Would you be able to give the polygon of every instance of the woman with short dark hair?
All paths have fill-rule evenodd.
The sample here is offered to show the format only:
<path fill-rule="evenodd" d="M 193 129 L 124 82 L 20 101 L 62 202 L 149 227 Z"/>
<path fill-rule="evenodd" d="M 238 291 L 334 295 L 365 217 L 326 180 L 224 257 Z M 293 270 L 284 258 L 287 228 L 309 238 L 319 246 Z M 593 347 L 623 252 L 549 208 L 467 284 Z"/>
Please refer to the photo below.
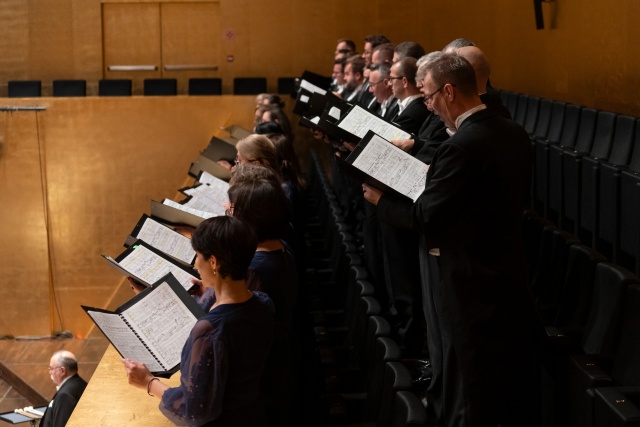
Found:
<path fill-rule="evenodd" d="M 248 290 L 246 280 L 248 267 L 254 256 L 257 241 L 251 226 L 236 218 L 223 216 L 207 219 L 197 227 L 192 236 L 192 245 L 197 255 L 195 265 L 199 272 L 204 287 L 213 288 L 215 295 L 215 302 L 207 314 L 198 320 L 183 348 L 180 366 L 181 376 L 180 386 L 171 388 L 152 375 L 144 364 L 123 359 L 130 383 L 161 399 L 160 409 L 164 415 L 177 425 L 201 426 L 262 426 L 266 423 L 259 399 L 261 378 L 273 336 L 274 319 L 271 299 L 265 293 Z"/>

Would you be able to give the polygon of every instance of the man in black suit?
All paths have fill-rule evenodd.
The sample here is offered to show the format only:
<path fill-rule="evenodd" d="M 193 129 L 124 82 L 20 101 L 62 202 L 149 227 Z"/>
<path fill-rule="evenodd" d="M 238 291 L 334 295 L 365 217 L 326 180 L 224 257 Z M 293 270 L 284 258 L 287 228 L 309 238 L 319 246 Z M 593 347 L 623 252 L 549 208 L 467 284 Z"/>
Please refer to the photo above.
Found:
<path fill-rule="evenodd" d="M 476 83 L 478 87 L 478 91 L 481 101 L 490 109 L 494 110 L 501 116 L 512 120 L 511 114 L 508 109 L 503 105 L 499 96 L 488 92 L 488 85 L 491 69 L 490 64 L 482 50 L 475 46 L 466 46 L 457 49 L 456 53 L 468 60 L 474 69 L 476 76 Z"/>
<path fill-rule="evenodd" d="M 442 353 L 444 378 L 439 393 L 441 408 L 439 426 L 539 426 L 539 364 L 537 352 L 542 333 L 528 286 L 523 251 L 521 223 L 530 177 L 530 143 L 527 134 L 518 124 L 499 116 L 480 102 L 473 67 L 459 55 L 445 55 L 428 64 L 424 85 L 427 102 L 444 121 L 455 125 L 456 133 L 438 148 L 428 172 L 425 191 L 415 203 L 392 201 L 373 188 L 363 184 L 365 198 L 377 206 L 378 218 L 394 225 L 418 231 L 425 236 L 429 249 L 437 258 L 442 282 L 434 294 L 443 348 L 434 350 Z"/>
<path fill-rule="evenodd" d="M 388 118 L 391 114 L 395 115 L 394 111 L 397 111 L 397 101 L 393 95 L 392 89 L 388 84 L 388 80 L 390 73 L 390 64 L 386 63 L 374 63 L 370 65 L 369 86 L 369 90 L 374 96 L 376 102 L 377 100 L 378 108 L 372 112 L 384 118 Z"/>
<path fill-rule="evenodd" d="M 394 97 L 398 99 L 399 112 L 391 120 L 404 130 L 409 133 L 414 135 L 418 133 L 424 121 L 430 113 L 423 101 L 422 95 L 416 85 L 415 78 L 417 69 L 416 64 L 416 59 L 411 57 L 406 57 L 392 65 L 390 70 L 389 83 L 393 91 Z"/>
<path fill-rule="evenodd" d="M 85 389 L 87 384 L 77 373 L 78 369 L 77 358 L 70 352 L 65 350 L 61 350 L 53 354 L 50 361 L 49 368 L 49 372 L 52 380 L 56 386 L 57 392 L 49 404 L 40 423 L 40 427 L 61 427 L 65 426 Z"/>

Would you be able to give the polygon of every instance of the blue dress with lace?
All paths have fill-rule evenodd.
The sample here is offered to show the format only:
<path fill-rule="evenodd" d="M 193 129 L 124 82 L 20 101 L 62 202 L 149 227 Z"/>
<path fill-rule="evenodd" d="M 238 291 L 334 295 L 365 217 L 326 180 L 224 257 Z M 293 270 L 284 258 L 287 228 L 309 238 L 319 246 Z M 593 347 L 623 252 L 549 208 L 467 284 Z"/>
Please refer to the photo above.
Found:
<path fill-rule="evenodd" d="M 253 292 L 253 296 L 244 303 L 218 305 L 197 322 L 183 348 L 180 367 L 181 377 L 181 386 L 166 390 L 159 406 L 163 414 L 177 425 L 200 426 L 261 426 L 264 421 L 259 401 L 260 379 L 273 337 L 274 317 L 274 307 L 268 296 L 262 292 Z"/>

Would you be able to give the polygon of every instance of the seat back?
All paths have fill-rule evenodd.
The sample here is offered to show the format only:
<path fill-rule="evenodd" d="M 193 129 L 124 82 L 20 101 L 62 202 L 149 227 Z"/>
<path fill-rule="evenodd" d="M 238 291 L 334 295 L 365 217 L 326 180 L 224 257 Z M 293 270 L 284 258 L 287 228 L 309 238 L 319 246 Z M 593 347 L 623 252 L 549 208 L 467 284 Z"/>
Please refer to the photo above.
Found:
<path fill-rule="evenodd" d="M 608 160 L 608 162 L 614 165 L 628 165 L 631 156 L 636 130 L 636 118 L 634 117 L 623 115 L 616 116 L 615 132 L 612 143 L 611 151 Z"/>
<path fill-rule="evenodd" d="M 511 115 L 517 123 L 524 127 L 527 115 L 528 108 L 529 96 L 525 94 L 518 94 L 518 100 L 516 114 L 515 116 Z"/>
<path fill-rule="evenodd" d="M 222 82 L 221 78 L 190 78 L 188 82 L 188 95 L 222 95 Z"/>
<path fill-rule="evenodd" d="M 561 136 L 559 141 L 559 145 L 568 148 L 573 148 L 575 145 L 580 124 L 582 106 L 570 104 L 565 106 L 565 110 Z"/>
<path fill-rule="evenodd" d="M 567 273 L 565 278 L 559 305 L 554 324 L 554 326 L 573 329 L 584 328 L 586 322 L 588 317 L 591 304 L 596 265 L 607 260 L 605 257 L 594 249 L 588 246 L 580 244 L 575 244 L 570 247 L 567 262 Z"/>
<path fill-rule="evenodd" d="M 418 398 L 414 393 L 407 391 L 399 391 L 395 395 L 391 425 L 393 427 L 418 427 L 427 426 L 427 415 L 424 407 Z"/>
<path fill-rule="evenodd" d="M 640 283 L 639 278 L 623 267 L 607 262 L 602 262 L 597 265 L 591 306 L 589 315 L 582 339 L 582 348 L 585 354 L 600 354 L 613 352 L 617 340 L 620 322 L 622 302 L 628 285 Z"/>
<path fill-rule="evenodd" d="M 82 97 L 86 96 L 86 80 L 53 80 L 53 97 Z"/>
<path fill-rule="evenodd" d="M 535 139 L 543 139 L 547 138 L 549 130 L 552 114 L 552 101 L 547 99 L 540 100 L 538 116 L 534 131 L 533 132 Z M 564 108 L 561 110 L 564 111 Z"/>
<path fill-rule="evenodd" d="M 177 79 L 161 78 L 155 79 L 143 79 L 143 94 L 146 96 L 170 96 L 177 95 Z"/>
<path fill-rule="evenodd" d="M 8 81 L 8 98 L 33 97 L 41 97 L 41 81 L 37 80 L 24 80 L 22 81 Z"/>
<path fill-rule="evenodd" d="M 616 121 L 616 114 L 608 111 L 599 111 L 597 114 L 596 124 L 592 147 L 591 148 L 591 157 L 605 160 L 608 159 L 612 144 Z"/>
<path fill-rule="evenodd" d="M 99 82 L 99 96 L 132 96 L 132 81 L 129 79 L 101 79 Z"/>
<path fill-rule="evenodd" d="M 551 108 L 551 115 L 549 125 L 549 129 L 547 135 L 547 139 L 550 143 L 555 144 L 559 143 L 561 139 L 563 131 L 564 126 L 565 112 L 567 105 L 565 102 L 557 101 L 553 101 Z"/>
<path fill-rule="evenodd" d="M 585 107 L 581 109 L 580 116 L 580 124 L 574 147 L 574 151 L 582 153 L 589 153 L 593 144 L 597 114 L 596 110 L 592 108 L 587 108 Z"/>
<path fill-rule="evenodd" d="M 532 96 L 528 100 L 527 107 L 527 111 L 523 127 L 527 133 L 531 135 L 535 132 L 538 119 L 539 112 L 540 106 L 540 98 Z"/>

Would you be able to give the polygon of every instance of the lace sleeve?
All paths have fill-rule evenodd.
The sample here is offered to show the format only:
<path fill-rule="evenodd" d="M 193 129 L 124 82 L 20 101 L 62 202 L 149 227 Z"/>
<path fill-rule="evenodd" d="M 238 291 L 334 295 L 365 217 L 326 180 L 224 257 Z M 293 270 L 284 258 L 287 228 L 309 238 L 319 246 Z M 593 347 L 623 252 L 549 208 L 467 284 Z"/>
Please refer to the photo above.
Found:
<path fill-rule="evenodd" d="M 207 321 L 199 321 L 195 326 L 183 350 L 180 369 L 181 375 L 181 386 L 166 390 L 159 406 L 163 414 L 170 420 L 177 425 L 199 426 L 215 419 L 220 415 L 227 378 L 228 369 L 226 349 L 213 325 Z"/>

